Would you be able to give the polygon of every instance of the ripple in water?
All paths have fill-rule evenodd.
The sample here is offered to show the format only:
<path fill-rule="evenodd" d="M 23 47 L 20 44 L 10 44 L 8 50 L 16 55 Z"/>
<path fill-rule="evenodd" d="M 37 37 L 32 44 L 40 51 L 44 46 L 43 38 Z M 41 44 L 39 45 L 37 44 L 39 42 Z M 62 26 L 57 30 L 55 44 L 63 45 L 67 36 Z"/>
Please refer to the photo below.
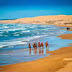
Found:
<path fill-rule="evenodd" d="M 26 24 L 0 24 L 0 48 L 3 48 L 7 46 L 17 45 L 21 44 L 25 44 L 29 42 L 31 40 L 45 36 L 58 35 L 63 33 L 63 31 L 59 28 L 55 26 L 51 25 L 32 25 L 28 24 L 30 25 Z"/>

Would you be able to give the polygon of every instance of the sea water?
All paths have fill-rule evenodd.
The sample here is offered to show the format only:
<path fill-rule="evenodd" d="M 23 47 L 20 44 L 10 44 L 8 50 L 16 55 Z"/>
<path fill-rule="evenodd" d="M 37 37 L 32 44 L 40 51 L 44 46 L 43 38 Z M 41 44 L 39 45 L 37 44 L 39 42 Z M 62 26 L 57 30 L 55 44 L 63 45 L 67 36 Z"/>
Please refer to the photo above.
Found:
<path fill-rule="evenodd" d="M 34 51 L 32 50 L 31 54 L 29 54 L 28 45 L 30 42 L 32 49 L 33 49 L 33 43 L 36 43 L 34 42 L 38 43 L 39 41 L 44 43 L 45 44 L 45 42 L 48 41 L 49 45 L 49 51 L 53 51 L 59 49 L 59 48 L 69 46 L 70 43 L 72 43 L 72 40 L 68 40 L 64 39 L 64 40 L 60 38 L 56 37 L 63 34 L 65 34 L 72 33 L 72 31 L 67 31 L 65 27 L 57 27 L 53 25 L 41 25 L 25 24 L 0 24 L 0 65 L 5 65 L 17 63 L 29 61 L 34 60 L 45 57 L 50 55 L 51 54 L 46 54 L 46 49 L 45 45 L 44 46 L 44 53 L 40 55 L 39 53 L 35 54 L 34 55 Z"/>

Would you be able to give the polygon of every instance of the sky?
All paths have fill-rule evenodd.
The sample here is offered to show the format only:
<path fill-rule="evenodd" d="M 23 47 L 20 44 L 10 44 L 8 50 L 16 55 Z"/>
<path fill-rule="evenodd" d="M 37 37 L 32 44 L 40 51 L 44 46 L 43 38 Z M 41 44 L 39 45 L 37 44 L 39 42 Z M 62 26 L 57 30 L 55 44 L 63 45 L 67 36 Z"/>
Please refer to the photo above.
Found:
<path fill-rule="evenodd" d="M 61 5 L 65 6 L 69 5 L 70 7 L 72 4 L 72 0 L 0 0 L 0 6 L 9 6 L 7 5 L 11 6 L 9 5 L 15 6 L 19 5 L 24 6 L 38 6 L 36 5 L 41 6 L 39 5 L 43 6 L 45 5 L 48 6 L 57 6 Z"/>
<path fill-rule="evenodd" d="M 72 15 L 72 0 L 0 0 L 0 19 L 12 19 L 19 18 L 28 17 L 32 17 L 46 15 L 60 15 L 58 14 Z"/>

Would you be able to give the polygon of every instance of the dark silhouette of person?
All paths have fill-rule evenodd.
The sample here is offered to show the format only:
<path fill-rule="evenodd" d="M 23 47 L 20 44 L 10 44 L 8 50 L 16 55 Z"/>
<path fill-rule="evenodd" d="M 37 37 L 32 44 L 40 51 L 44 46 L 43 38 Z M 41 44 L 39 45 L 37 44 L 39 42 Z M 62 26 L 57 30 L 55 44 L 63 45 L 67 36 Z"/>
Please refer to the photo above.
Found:
<path fill-rule="evenodd" d="M 41 52 L 43 55 L 44 51 L 44 45 L 42 41 L 41 46 Z"/>
<path fill-rule="evenodd" d="M 70 30 L 69 26 L 68 28 L 67 26 L 67 30 Z"/>
<path fill-rule="evenodd" d="M 28 46 L 29 48 L 29 54 L 31 54 L 31 46 L 30 42 Z"/>

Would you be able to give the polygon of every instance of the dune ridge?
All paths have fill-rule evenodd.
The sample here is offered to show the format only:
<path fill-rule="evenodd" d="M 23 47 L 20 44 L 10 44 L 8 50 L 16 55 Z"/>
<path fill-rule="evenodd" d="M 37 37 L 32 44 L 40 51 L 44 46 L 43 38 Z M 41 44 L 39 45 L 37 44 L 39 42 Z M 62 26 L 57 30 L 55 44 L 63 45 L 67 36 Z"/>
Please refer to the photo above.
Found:
<path fill-rule="evenodd" d="M 40 24 L 51 25 L 64 26 L 68 26 L 72 27 L 72 15 L 54 15 L 52 16 L 41 16 L 28 18 L 23 18 L 12 20 L 0 20 L 0 23 L 5 24 L 10 24 L 14 23 L 19 24 Z"/>

